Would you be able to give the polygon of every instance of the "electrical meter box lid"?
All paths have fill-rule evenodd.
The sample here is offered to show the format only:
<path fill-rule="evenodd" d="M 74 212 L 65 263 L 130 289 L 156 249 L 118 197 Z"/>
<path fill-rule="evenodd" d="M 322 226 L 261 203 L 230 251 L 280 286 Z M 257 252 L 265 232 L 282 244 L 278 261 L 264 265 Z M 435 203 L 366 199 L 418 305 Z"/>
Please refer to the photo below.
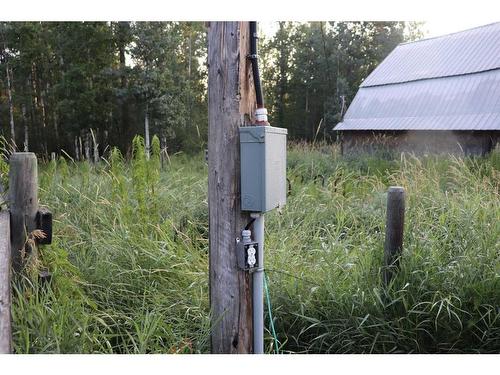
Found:
<path fill-rule="evenodd" d="M 268 126 L 248 126 L 239 128 L 240 134 L 241 178 L 241 210 L 253 212 L 265 212 L 284 205 L 286 202 L 287 187 L 286 180 L 286 145 L 287 129 Z"/>

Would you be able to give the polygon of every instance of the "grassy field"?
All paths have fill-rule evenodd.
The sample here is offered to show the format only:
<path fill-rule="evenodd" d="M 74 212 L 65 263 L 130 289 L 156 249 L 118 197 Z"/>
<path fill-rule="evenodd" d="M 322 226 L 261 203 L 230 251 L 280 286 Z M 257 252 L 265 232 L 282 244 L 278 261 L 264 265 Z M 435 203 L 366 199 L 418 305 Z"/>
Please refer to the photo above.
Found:
<path fill-rule="evenodd" d="M 471 159 L 402 156 L 395 161 L 378 158 L 344 159 L 334 146 L 293 145 L 288 151 L 288 174 L 291 184 L 291 194 L 283 211 L 266 215 L 266 265 L 279 350 L 283 353 L 421 353 L 500 352 L 500 155 L 498 151 L 485 158 Z M 207 167 L 202 156 L 173 155 L 161 173 L 157 157 L 147 163 L 142 156 L 125 164 L 116 153 L 97 167 L 60 160 L 42 166 L 39 176 L 41 187 L 40 200 L 54 212 L 54 244 L 42 248 L 39 263 L 30 265 L 25 275 L 16 277 L 13 314 L 15 352 L 23 353 L 209 353 Z M 390 185 L 403 185 L 407 192 L 405 243 L 400 272 L 387 289 L 381 286 L 385 216 L 386 189 Z M 38 285 L 37 270 L 46 266 L 54 274 L 50 286 Z M 274 340 L 266 331 L 266 351 L 274 352 Z"/>

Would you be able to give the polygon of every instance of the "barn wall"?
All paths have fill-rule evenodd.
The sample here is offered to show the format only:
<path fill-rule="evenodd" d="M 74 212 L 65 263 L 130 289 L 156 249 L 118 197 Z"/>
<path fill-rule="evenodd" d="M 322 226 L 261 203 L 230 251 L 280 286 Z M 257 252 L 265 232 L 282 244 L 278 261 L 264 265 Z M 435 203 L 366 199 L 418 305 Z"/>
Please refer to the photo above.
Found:
<path fill-rule="evenodd" d="M 491 151 L 495 146 L 499 138 L 500 131 L 344 131 L 342 134 L 342 152 L 347 155 L 364 153 L 409 152 L 417 154 L 439 154 L 474 155 L 483 155 Z"/>

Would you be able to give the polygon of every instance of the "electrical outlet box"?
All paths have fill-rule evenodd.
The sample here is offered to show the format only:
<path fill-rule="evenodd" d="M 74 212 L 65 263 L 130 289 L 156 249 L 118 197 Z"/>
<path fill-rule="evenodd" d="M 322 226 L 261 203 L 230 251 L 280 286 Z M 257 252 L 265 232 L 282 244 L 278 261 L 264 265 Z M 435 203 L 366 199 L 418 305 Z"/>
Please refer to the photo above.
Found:
<path fill-rule="evenodd" d="M 286 145 L 287 129 L 268 126 L 248 126 L 239 128 L 240 134 L 241 178 L 241 210 L 253 212 L 265 212 L 286 204 Z"/>
<path fill-rule="evenodd" d="M 245 271 L 253 271 L 259 268 L 258 259 L 259 244 L 256 242 L 251 241 L 246 243 L 240 242 L 237 245 L 237 259 L 239 268 Z"/>

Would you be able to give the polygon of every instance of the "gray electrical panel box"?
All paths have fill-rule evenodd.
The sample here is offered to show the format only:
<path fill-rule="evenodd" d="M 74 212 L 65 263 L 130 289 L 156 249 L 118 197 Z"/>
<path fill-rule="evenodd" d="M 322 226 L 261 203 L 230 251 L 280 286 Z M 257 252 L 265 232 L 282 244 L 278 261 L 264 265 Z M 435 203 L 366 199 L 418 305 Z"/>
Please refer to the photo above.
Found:
<path fill-rule="evenodd" d="M 240 134 L 241 176 L 241 210 L 253 212 L 265 212 L 286 204 L 286 145 L 287 129 L 268 126 L 248 126 L 239 128 Z"/>

